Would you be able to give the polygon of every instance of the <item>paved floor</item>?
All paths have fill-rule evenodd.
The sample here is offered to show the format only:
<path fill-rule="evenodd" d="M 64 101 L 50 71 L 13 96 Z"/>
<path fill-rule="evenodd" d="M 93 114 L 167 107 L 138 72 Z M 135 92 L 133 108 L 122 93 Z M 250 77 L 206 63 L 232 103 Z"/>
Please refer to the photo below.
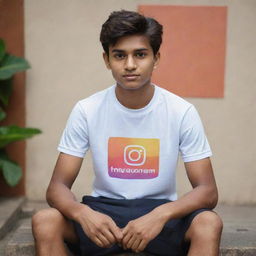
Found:
<path fill-rule="evenodd" d="M 224 224 L 224 229 L 223 231 L 221 247 L 228 248 L 256 248 L 256 206 L 234 206 L 220 205 L 216 208 L 216 212 L 222 217 Z"/>

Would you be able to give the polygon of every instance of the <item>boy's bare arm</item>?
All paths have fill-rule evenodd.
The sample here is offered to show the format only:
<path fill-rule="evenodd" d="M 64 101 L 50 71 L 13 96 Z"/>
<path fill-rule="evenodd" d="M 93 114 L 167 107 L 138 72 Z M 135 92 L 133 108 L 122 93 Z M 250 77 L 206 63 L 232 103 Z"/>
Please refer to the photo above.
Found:
<path fill-rule="evenodd" d="M 206 158 L 204 159 L 185 163 L 186 172 L 193 189 L 189 192 L 176 201 L 166 204 L 161 206 L 156 210 L 163 214 L 167 221 L 174 218 L 180 218 L 187 215 L 195 210 L 202 208 L 207 208 L 212 209 L 216 206 L 218 199 L 218 193 L 216 184 L 211 163 L 210 158 Z"/>
<path fill-rule="evenodd" d="M 71 191 L 71 188 L 80 170 L 83 159 L 78 157 L 73 156 L 62 153 L 60 153 L 56 163 L 52 177 L 48 187 L 46 195 L 47 201 L 49 205 L 59 210 L 62 214 L 71 219 L 75 219 L 78 211 L 80 207 L 80 203 L 77 202 L 74 195 Z"/>
<path fill-rule="evenodd" d="M 190 192 L 186 194 L 176 201 L 164 204 L 156 208 L 149 213 L 139 218 L 129 222 L 123 231 L 124 239 L 123 237 L 122 243 L 124 248 L 130 248 L 137 252 L 143 251 L 147 244 L 159 234 L 166 222 L 167 222 L 171 219 L 180 218 L 192 212 L 197 209 L 204 208 L 209 208 L 211 209 L 215 207 L 217 203 L 218 197 L 217 189 L 210 159 L 206 158 L 201 160 L 185 163 L 185 167 L 187 172 L 188 177 L 193 188 Z"/>
<path fill-rule="evenodd" d="M 49 185 L 47 191 L 47 201 L 49 205 L 59 210 L 63 215 L 80 223 L 87 236 L 100 247 L 107 247 L 121 240 L 122 236 L 121 230 L 117 227 L 113 220 L 108 216 L 104 214 L 97 212 L 93 210 L 89 207 L 76 201 L 75 195 L 71 192 L 71 188 L 80 170 L 83 159 L 81 158 L 62 153 L 60 153 Z"/>

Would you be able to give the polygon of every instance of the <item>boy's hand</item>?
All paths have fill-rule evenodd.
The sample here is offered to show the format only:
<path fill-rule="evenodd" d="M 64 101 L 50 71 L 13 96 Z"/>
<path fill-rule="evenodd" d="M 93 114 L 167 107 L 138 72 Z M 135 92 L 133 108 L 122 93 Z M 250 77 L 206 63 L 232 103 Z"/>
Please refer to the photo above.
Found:
<path fill-rule="evenodd" d="M 114 244 L 116 243 L 120 243 L 122 239 L 123 235 L 121 230 L 110 217 L 97 211 L 92 210 L 92 209 L 87 206 L 81 204 L 82 208 L 79 212 L 79 214 L 76 219 L 79 222 L 83 229 L 85 233 L 94 243 L 100 247 L 106 247 L 104 248 L 110 247 Z"/>
<path fill-rule="evenodd" d="M 162 230 L 165 223 L 164 219 L 159 216 L 156 212 L 153 211 L 141 217 L 134 220 L 130 221 L 122 231 L 123 234 L 122 245 L 124 249 L 131 249 L 136 252 L 140 252 L 144 250 L 148 243 L 156 237 L 161 231 Z"/>

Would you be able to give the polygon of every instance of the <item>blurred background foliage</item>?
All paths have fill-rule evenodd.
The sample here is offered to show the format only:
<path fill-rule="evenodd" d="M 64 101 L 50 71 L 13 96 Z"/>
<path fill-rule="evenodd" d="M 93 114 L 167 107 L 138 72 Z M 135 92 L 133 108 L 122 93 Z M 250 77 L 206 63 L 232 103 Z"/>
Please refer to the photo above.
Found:
<path fill-rule="evenodd" d="M 6 182 L 10 186 L 14 186 L 18 184 L 22 176 L 22 171 L 20 166 L 14 161 L 9 158 L 5 148 L 9 144 L 13 142 L 26 139 L 31 137 L 42 132 L 38 129 L 34 128 L 27 128 L 21 127 L 14 125 L 4 126 L 0 124 L 0 168 L 3 173 L 3 176 Z M 15 73 L 19 72 L 24 71 L 30 67 L 29 63 L 23 58 L 14 56 L 6 52 L 6 46 L 4 40 L 0 38 L 0 122 L 6 118 L 6 113 L 5 111 L 8 106 L 9 100 L 12 94 L 13 80 Z"/>

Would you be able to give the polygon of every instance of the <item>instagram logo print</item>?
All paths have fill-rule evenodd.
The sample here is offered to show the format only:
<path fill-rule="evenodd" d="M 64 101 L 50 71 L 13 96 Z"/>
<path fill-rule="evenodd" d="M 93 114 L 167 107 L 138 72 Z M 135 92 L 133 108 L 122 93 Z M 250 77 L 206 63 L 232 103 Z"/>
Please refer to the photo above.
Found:
<path fill-rule="evenodd" d="M 139 166 L 144 164 L 146 160 L 146 150 L 143 146 L 137 145 L 129 145 L 124 148 L 124 160 L 125 164 L 132 166 Z"/>

